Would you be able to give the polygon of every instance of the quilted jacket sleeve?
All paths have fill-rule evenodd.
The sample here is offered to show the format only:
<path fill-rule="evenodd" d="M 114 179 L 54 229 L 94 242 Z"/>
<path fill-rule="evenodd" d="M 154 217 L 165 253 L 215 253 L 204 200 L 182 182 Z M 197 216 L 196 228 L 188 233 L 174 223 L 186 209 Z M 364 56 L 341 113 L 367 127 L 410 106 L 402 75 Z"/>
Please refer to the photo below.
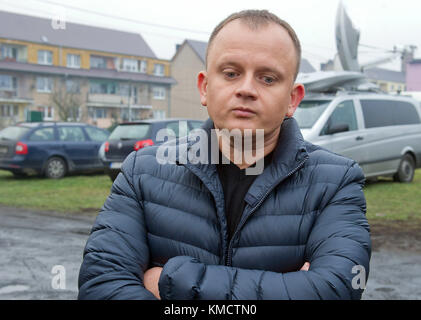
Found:
<path fill-rule="evenodd" d="M 162 299 L 214 299 L 218 300 L 259 299 L 360 299 L 363 291 L 360 287 L 368 277 L 371 246 L 368 223 L 365 216 L 366 206 L 365 199 L 362 189 L 364 178 L 363 174 L 358 165 L 354 163 L 347 171 L 340 184 L 336 193 L 320 213 L 311 231 L 306 248 L 306 255 L 311 265 L 309 271 L 300 271 L 285 273 L 278 273 L 259 270 L 249 270 L 224 266 L 212 265 L 206 265 L 191 257 L 181 256 L 170 259 L 165 265 L 161 275 L 159 283 L 160 295 Z M 360 277 L 360 281 L 355 281 L 355 277 Z"/>
<path fill-rule="evenodd" d="M 122 174 L 119 174 L 112 187 L 111 192 L 96 220 L 84 250 L 84 256 L 79 275 L 79 299 L 156 299 L 151 293 L 143 287 L 143 272 L 148 268 L 149 258 L 149 250 L 147 245 L 144 219 L 142 215 L 143 210 L 139 190 L 132 184 L 133 178 L 133 169 L 136 159 L 136 153 L 132 152 L 127 158 L 122 167 Z"/>

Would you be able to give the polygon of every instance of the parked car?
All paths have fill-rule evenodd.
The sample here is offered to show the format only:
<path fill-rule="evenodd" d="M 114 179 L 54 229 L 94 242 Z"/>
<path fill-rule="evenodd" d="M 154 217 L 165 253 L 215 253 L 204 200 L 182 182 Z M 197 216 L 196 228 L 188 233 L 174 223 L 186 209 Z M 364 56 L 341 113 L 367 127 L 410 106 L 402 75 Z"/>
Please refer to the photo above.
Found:
<path fill-rule="evenodd" d="M 297 121 L 306 140 L 337 153 L 353 159 L 359 163 L 367 178 L 375 179 L 379 176 L 393 176 L 395 181 L 404 182 L 412 182 L 415 169 L 421 167 L 421 114 L 418 102 L 409 97 L 379 93 L 339 92 L 335 94 L 313 94 L 303 100 L 297 109 L 294 117 Z"/>
<path fill-rule="evenodd" d="M 34 122 L 30 123 L 20 123 L 6 128 L 0 131 L 0 169 L 11 171 L 16 176 L 22 176 L 33 173 L 43 175 L 49 178 L 61 178 L 69 172 L 84 172 L 89 171 L 104 170 L 103 164 L 98 156 L 98 151 L 101 145 L 109 136 L 109 132 L 87 124 L 67 122 Z"/>
<path fill-rule="evenodd" d="M 167 119 L 165 120 L 147 120 L 121 123 L 113 130 L 108 139 L 103 145 L 99 152 L 102 160 L 105 166 L 106 170 L 112 181 L 114 181 L 120 171 L 122 163 L 125 159 L 132 151 L 136 151 L 147 146 L 155 145 L 159 143 L 156 139 L 157 132 L 162 129 L 172 129 L 176 137 L 181 137 L 187 135 L 189 131 L 201 127 L 203 121 L 187 119 Z M 179 123 L 187 123 L 187 127 L 183 129 L 183 125 L 179 126 Z"/>

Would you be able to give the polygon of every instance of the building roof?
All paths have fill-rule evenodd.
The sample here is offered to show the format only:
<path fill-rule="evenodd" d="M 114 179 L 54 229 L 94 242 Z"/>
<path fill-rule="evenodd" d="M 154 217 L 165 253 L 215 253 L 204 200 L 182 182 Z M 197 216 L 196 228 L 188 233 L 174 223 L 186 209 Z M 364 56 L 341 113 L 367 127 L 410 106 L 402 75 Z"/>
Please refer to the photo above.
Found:
<path fill-rule="evenodd" d="M 0 70 L 19 72 L 31 73 L 60 76 L 64 76 L 81 77 L 95 79 L 101 79 L 142 82 L 171 85 L 177 83 L 174 79 L 170 77 L 155 76 L 142 73 L 120 71 L 108 69 L 77 69 L 64 67 L 40 65 L 36 64 L 25 63 L 4 61 L 0 61 Z"/>
<path fill-rule="evenodd" d="M 140 34 L 78 24 L 66 22 L 65 29 L 54 29 L 52 23 L 52 19 L 48 19 L 13 13 L 4 11 L 0 11 L 0 38 L 17 40 L 74 48 L 137 56 L 156 58 L 155 54 L 144 40 Z"/>
<path fill-rule="evenodd" d="M 311 64 L 309 61 L 303 58 L 302 57 L 299 71 L 301 73 L 308 73 L 315 72 L 316 70 Z"/>
<path fill-rule="evenodd" d="M 390 70 L 381 68 L 371 68 L 364 70 L 364 73 L 369 79 L 386 81 L 390 82 L 405 83 L 406 79 L 405 75 L 403 72 Z"/>
<path fill-rule="evenodd" d="M 186 41 L 202 61 L 204 64 L 206 60 L 206 58 L 207 42 L 200 41 L 187 39 Z"/>

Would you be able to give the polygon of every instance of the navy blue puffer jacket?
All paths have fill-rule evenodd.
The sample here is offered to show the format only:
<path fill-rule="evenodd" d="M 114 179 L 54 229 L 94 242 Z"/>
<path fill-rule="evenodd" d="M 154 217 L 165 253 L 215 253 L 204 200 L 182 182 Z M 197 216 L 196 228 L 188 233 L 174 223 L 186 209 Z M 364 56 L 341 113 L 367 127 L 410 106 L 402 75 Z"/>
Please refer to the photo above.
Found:
<path fill-rule="evenodd" d="M 227 225 L 225 216 L 223 190 L 214 164 L 197 164 L 181 161 L 171 164 L 158 164 L 155 155 L 158 147 L 149 147 L 132 154 L 127 158 L 93 227 L 84 251 L 84 257 L 79 276 L 79 299 L 156 299 L 143 285 L 143 272 L 154 266 L 163 266 L 159 284 L 161 299 L 360 299 L 362 292 L 354 278 L 364 274 L 368 277 L 371 248 L 369 226 L 365 216 L 366 206 L 363 190 L 364 177 L 360 168 L 355 162 L 304 141 L 294 118 L 287 118 L 283 122 L 279 139 L 271 164 L 257 177 L 245 197 L 246 205 L 240 222 L 231 242 L 227 243 Z M 309 271 L 298 271 L 306 261 L 311 262 Z M 209 119 L 203 127 L 209 132 L 213 125 Z"/>

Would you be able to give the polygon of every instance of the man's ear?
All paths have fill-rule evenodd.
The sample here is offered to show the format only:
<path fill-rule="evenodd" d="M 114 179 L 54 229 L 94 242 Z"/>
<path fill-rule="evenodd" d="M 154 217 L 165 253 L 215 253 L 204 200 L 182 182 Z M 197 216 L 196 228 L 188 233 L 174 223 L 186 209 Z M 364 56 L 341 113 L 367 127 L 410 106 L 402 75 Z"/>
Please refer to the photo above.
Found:
<path fill-rule="evenodd" d="M 197 85 L 199 91 L 201 104 L 204 106 L 207 106 L 207 86 L 208 82 L 207 73 L 206 71 L 202 71 L 198 74 Z"/>
<path fill-rule="evenodd" d="M 305 89 L 303 84 L 294 84 L 291 94 L 290 105 L 288 106 L 288 110 L 286 115 L 291 118 L 295 112 L 295 111 L 305 95 Z"/>

